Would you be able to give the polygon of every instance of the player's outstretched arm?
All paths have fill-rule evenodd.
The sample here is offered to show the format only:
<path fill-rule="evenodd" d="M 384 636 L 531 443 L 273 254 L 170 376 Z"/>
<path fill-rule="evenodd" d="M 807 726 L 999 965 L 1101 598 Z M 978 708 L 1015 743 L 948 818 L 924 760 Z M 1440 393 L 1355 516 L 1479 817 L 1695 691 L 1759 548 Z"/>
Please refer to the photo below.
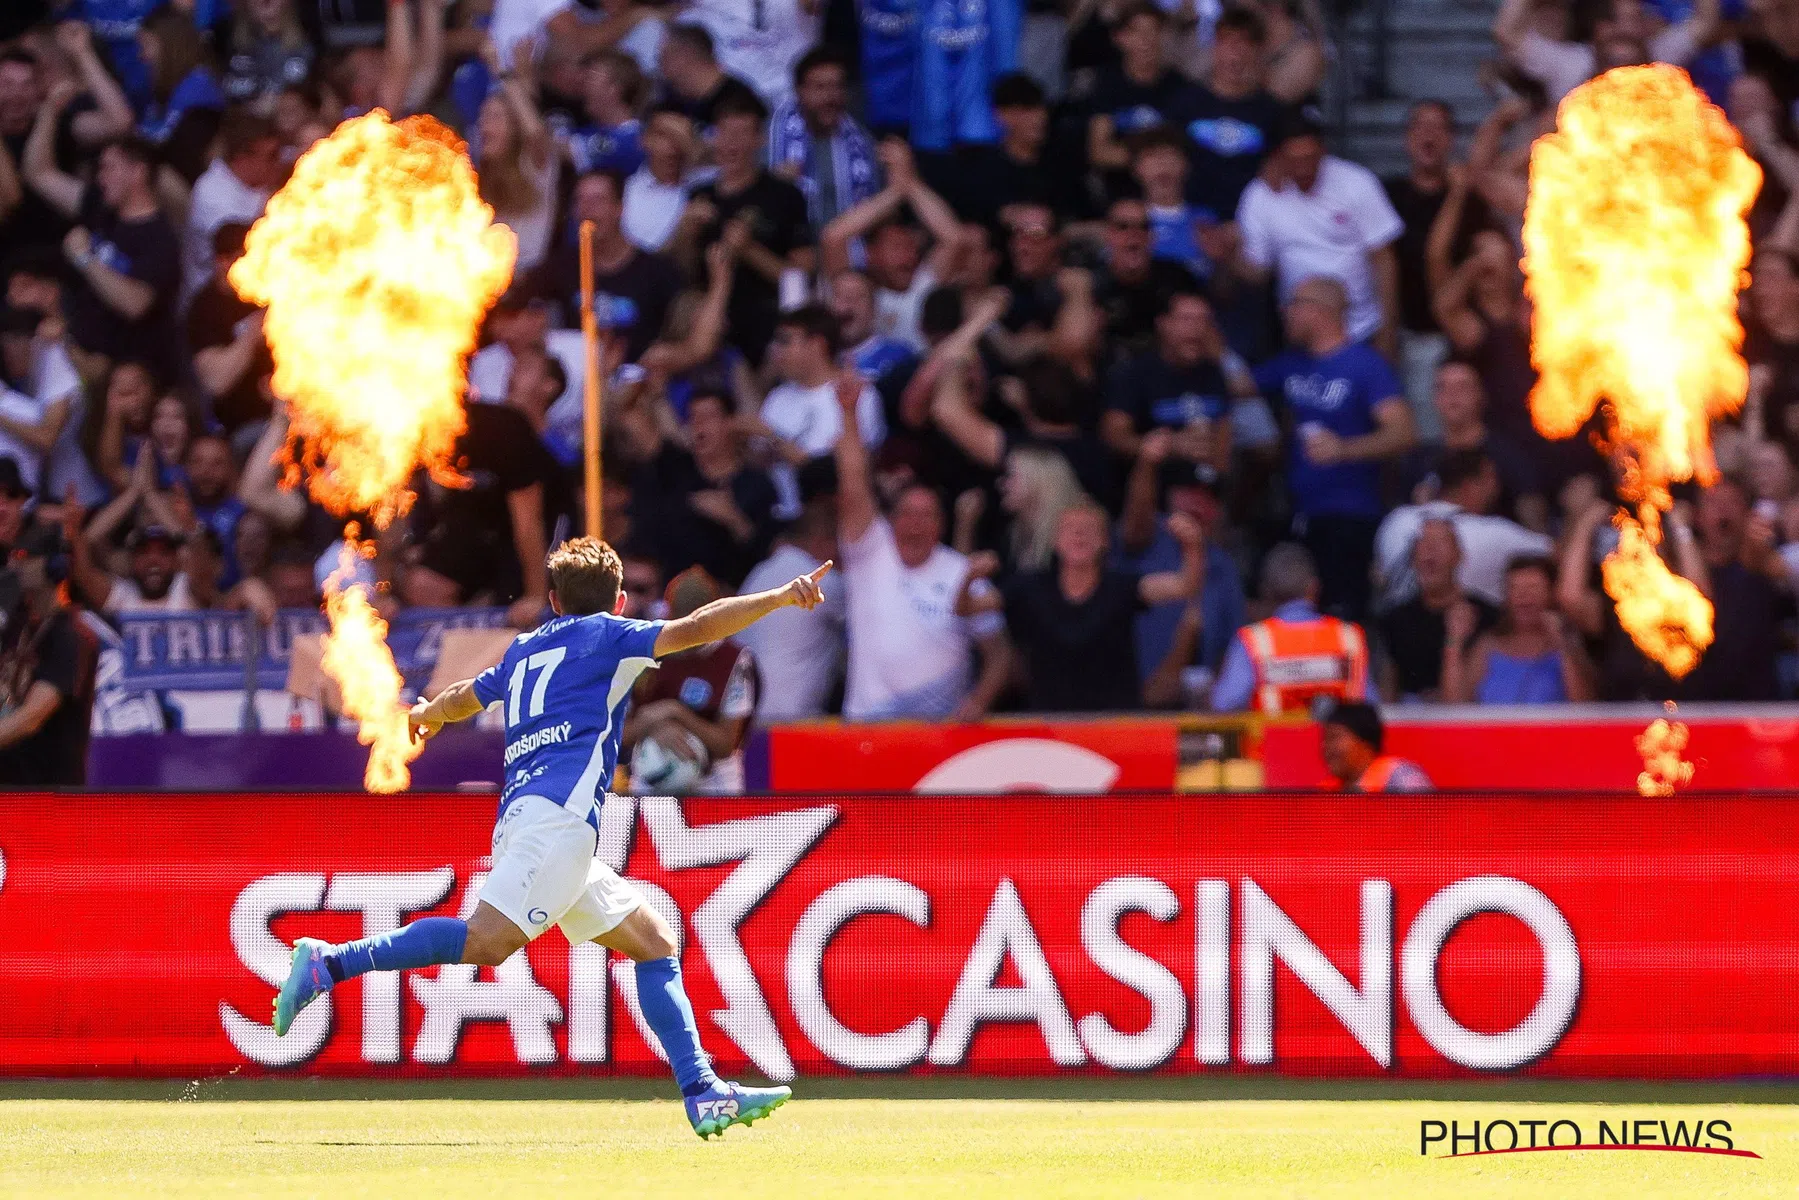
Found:
<path fill-rule="evenodd" d="M 484 706 L 475 693 L 472 679 L 452 683 L 431 700 L 420 699 L 409 712 L 409 725 L 414 741 L 422 741 L 436 734 L 444 725 L 469 719 L 481 712 Z"/>
<path fill-rule="evenodd" d="M 820 581 L 833 567 L 833 561 L 827 561 L 812 572 L 799 577 L 782 587 L 757 593 L 723 598 L 708 603 L 686 617 L 667 622 L 659 633 L 653 648 L 654 655 L 659 658 L 729 638 L 775 610 L 790 606 L 811 610 L 823 601 L 824 595 Z"/>

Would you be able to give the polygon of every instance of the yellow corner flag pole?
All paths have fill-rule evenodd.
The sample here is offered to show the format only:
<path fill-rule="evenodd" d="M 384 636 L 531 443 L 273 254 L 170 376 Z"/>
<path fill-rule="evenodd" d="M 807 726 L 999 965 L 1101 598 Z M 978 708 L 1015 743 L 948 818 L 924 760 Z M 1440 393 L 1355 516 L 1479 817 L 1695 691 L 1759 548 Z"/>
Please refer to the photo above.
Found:
<path fill-rule="evenodd" d="M 597 322 L 594 305 L 593 242 L 594 222 L 582 221 L 579 232 L 579 271 L 582 302 L 581 323 L 585 357 L 584 400 L 584 478 L 586 535 L 595 538 L 603 537 L 601 421 L 603 398 L 603 381 L 601 377 Z"/>

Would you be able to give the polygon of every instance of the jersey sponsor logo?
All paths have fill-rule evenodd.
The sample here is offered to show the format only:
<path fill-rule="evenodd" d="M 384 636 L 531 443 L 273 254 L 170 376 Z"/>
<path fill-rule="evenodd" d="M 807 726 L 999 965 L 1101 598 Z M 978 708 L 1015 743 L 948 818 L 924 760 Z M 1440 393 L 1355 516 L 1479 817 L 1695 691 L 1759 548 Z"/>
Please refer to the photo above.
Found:
<path fill-rule="evenodd" d="M 948 584 L 941 582 L 931 584 L 929 596 L 922 595 L 915 589 L 907 588 L 907 598 L 913 610 L 922 620 L 935 624 L 947 621 L 953 614 L 953 602 L 949 594 Z"/>
<path fill-rule="evenodd" d="M 1200 420 L 1210 420 L 1214 412 L 1221 411 L 1223 404 L 1222 397 L 1187 392 L 1177 396 L 1154 401 L 1151 408 L 1153 418 L 1157 424 L 1168 426 L 1184 426 Z"/>
<path fill-rule="evenodd" d="M 565 140 L 578 170 L 588 171 L 611 167 L 629 170 L 641 160 L 640 129 L 635 120 L 611 127 L 595 126 L 572 128 L 565 119 L 556 134 Z"/>
<path fill-rule="evenodd" d="M 1192 121 L 1187 128 L 1188 137 L 1198 145 L 1220 156 L 1233 157 L 1259 154 L 1265 149 L 1265 137 L 1258 126 L 1232 118 L 1209 118 Z"/>
<path fill-rule="evenodd" d="M 1283 392 L 1290 403 L 1302 407 L 1319 408 L 1333 411 L 1343 407 L 1348 400 L 1352 389 L 1350 381 L 1340 377 L 1326 378 L 1318 373 L 1307 375 L 1292 375 L 1287 377 L 1283 384 Z"/>
<path fill-rule="evenodd" d="M 120 41 L 135 38 L 142 22 L 135 18 L 102 20 L 89 18 L 86 22 L 90 27 L 95 37 L 105 40 Z"/>
<path fill-rule="evenodd" d="M 688 678 L 681 683 L 679 690 L 679 699 L 689 707 L 696 710 L 703 708 L 710 700 L 713 694 L 713 686 L 706 680 L 696 676 Z"/>
<path fill-rule="evenodd" d="M 549 918 L 547 911 L 541 908 L 532 908 L 527 914 L 528 921 L 534 925 L 542 925 L 547 923 Z"/>
<path fill-rule="evenodd" d="M 535 732 L 514 740 L 507 745 L 504 754 L 504 764 L 510 767 L 517 758 L 545 746 L 567 742 L 572 732 L 572 722 L 564 722 Z"/>
<path fill-rule="evenodd" d="M 1116 131 L 1124 135 L 1158 127 L 1165 122 L 1162 112 L 1151 105 L 1140 104 L 1117 112 L 1113 116 L 1113 123 Z"/>
<path fill-rule="evenodd" d="M 596 321 L 600 328 L 607 329 L 631 328 L 637 324 L 639 316 L 638 307 L 632 297 L 597 292 L 594 298 L 594 309 Z"/>
<path fill-rule="evenodd" d="M 91 246 L 94 258 L 115 272 L 128 275 L 132 266 L 132 259 L 127 255 L 114 243 L 108 240 L 100 240 Z"/>
<path fill-rule="evenodd" d="M 926 22 L 923 35 L 931 44 L 943 50 L 954 52 L 964 51 L 986 40 L 988 18 L 986 0 L 936 0 Z"/>
<path fill-rule="evenodd" d="M 861 21 L 864 32 L 880 37 L 897 38 L 908 35 L 916 23 L 917 17 L 915 7 L 908 3 L 896 12 L 877 8 L 871 3 L 866 3 L 862 6 Z"/>

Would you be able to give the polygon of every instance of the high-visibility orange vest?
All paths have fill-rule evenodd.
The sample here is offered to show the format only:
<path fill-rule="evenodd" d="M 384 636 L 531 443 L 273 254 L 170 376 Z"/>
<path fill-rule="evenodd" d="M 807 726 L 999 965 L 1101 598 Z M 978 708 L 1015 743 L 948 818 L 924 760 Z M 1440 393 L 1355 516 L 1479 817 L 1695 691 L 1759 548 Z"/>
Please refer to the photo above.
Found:
<path fill-rule="evenodd" d="M 1422 775 L 1421 769 L 1409 761 L 1395 756 L 1382 755 L 1375 758 L 1361 776 L 1355 786 L 1355 790 L 1366 793 L 1379 793 L 1387 791 L 1395 773 L 1402 768 L 1410 768 Z"/>
<path fill-rule="evenodd" d="M 1402 770 L 1409 770 L 1415 773 L 1414 780 L 1428 786 L 1430 782 L 1420 767 L 1411 761 L 1395 756 L 1382 755 L 1376 757 L 1352 784 L 1346 785 L 1334 776 L 1327 777 L 1318 785 L 1320 790 L 1368 793 L 1381 793 L 1394 790 L 1392 786 L 1395 776 Z M 1401 790 L 1411 791 L 1416 789 L 1406 788 Z"/>
<path fill-rule="evenodd" d="M 1317 698 L 1327 696 L 1337 700 L 1360 700 L 1365 694 L 1368 658 L 1364 635 L 1357 624 L 1322 615 L 1294 623 L 1273 617 L 1246 626 L 1238 632 L 1256 674 L 1255 709 L 1267 715 L 1308 712 Z"/>

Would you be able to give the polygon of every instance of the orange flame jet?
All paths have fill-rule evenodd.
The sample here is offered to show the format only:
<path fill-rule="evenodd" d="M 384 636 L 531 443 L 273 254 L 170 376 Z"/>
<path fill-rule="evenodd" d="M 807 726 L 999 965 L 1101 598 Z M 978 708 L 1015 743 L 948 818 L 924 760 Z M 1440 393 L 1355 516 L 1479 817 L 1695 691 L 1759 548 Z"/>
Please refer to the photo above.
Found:
<path fill-rule="evenodd" d="M 273 389 L 286 403 L 298 448 L 288 451 L 289 485 L 303 480 L 315 500 L 341 516 L 364 512 L 382 529 L 411 506 L 410 478 L 421 465 L 445 483 L 460 482 L 450 458 L 465 421 L 462 405 L 467 357 L 475 347 L 482 317 L 510 280 L 517 242 L 478 195 L 476 177 L 460 138 L 429 116 L 393 122 L 380 110 L 346 122 L 299 158 L 292 177 L 252 228 L 228 280 L 247 301 L 267 307 L 264 328 L 275 362 Z M 386 627 L 362 589 L 347 585 L 356 555 L 372 557 L 373 544 L 356 542 L 352 525 L 343 563 L 328 585 L 324 669 L 340 686 L 346 713 L 361 722 L 360 739 L 372 749 L 364 784 L 372 791 L 400 791 L 410 783 L 407 765 L 417 756 L 400 703 L 401 679 L 385 643 Z"/>
<path fill-rule="evenodd" d="M 1671 507 L 1670 484 L 1693 479 L 1707 484 L 1718 474 L 1708 438 L 1710 421 L 1740 409 L 1748 391 L 1736 297 L 1751 254 L 1745 214 L 1759 189 L 1762 174 L 1723 115 L 1677 67 L 1655 65 L 1614 69 L 1570 92 L 1558 108 L 1558 128 L 1531 147 L 1529 196 L 1523 230 L 1527 290 L 1533 305 L 1532 359 L 1541 376 L 1530 398 L 1534 424 L 1548 438 L 1573 437 L 1602 404 L 1610 446 L 1626 460 L 1623 494 L 1638 507 L 1636 517 L 1619 512 L 1620 547 L 1602 564 L 1603 583 L 1634 643 L 1678 678 L 1690 672 L 1713 639 L 1713 606 L 1692 583 L 1670 571 L 1659 554 L 1661 512 Z"/>

